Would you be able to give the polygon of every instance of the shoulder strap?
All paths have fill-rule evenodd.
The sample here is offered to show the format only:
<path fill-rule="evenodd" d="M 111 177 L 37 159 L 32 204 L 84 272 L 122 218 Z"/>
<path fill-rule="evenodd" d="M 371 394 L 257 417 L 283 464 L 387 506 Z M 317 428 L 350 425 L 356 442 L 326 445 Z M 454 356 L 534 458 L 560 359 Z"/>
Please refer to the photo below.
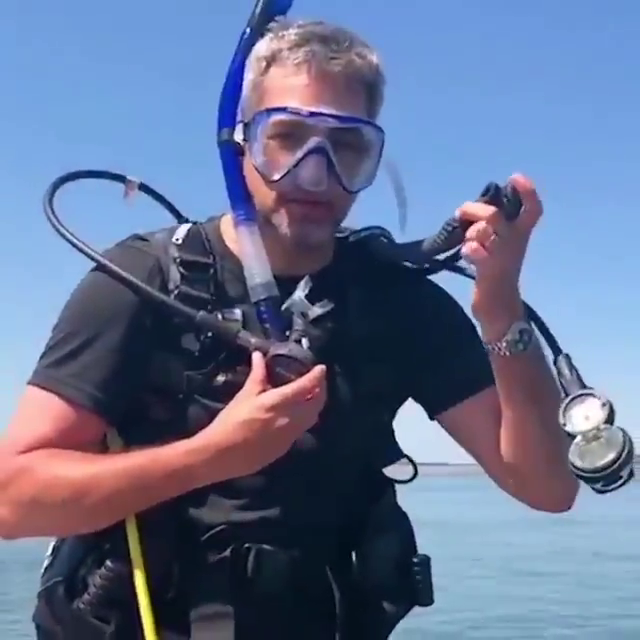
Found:
<path fill-rule="evenodd" d="M 167 274 L 167 282 L 169 293 L 172 297 L 191 307 L 212 312 L 215 306 L 218 280 L 217 259 L 209 238 L 201 223 L 185 223 L 174 229 L 169 238 L 164 237 L 165 249 L 169 258 L 166 262 Z"/>
<path fill-rule="evenodd" d="M 151 236 L 151 241 L 156 247 L 161 258 L 168 292 L 171 297 L 192 308 L 212 313 L 219 312 L 227 321 L 242 322 L 242 312 L 238 309 L 224 310 L 227 302 L 224 288 L 220 286 L 221 281 L 218 261 L 212 241 L 204 223 L 186 223 L 163 230 Z"/>

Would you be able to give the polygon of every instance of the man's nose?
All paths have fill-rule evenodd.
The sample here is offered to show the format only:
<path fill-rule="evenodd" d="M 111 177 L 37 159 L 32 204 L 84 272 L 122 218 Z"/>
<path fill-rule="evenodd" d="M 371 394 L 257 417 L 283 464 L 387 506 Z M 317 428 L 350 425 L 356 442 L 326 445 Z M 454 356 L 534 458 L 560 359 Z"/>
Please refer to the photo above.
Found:
<path fill-rule="evenodd" d="M 323 191 L 327 189 L 329 185 L 329 160 L 326 154 L 323 150 L 316 150 L 302 159 L 296 168 L 297 182 L 299 187 L 309 191 Z"/>

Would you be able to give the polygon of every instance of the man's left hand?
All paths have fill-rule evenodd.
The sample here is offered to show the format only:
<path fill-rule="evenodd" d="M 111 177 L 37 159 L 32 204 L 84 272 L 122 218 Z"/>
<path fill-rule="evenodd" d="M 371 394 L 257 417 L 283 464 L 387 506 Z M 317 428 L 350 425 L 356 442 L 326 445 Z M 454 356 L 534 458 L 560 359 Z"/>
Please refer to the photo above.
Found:
<path fill-rule="evenodd" d="M 466 202 L 456 212 L 457 218 L 473 223 L 467 232 L 462 248 L 462 256 L 476 268 L 476 280 L 472 306 L 473 314 L 481 324 L 495 325 L 515 321 L 514 315 L 522 314 L 522 303 L 519 291 L 519 278 L 530 237 L 543 212 L 542 204 L 532 181 L 523 175 L 515 174 L 509 180 L 521 196 L 523 207 L 520 215 L 515 221 L 509 222 L 496 207 L 484 203 Z"/>

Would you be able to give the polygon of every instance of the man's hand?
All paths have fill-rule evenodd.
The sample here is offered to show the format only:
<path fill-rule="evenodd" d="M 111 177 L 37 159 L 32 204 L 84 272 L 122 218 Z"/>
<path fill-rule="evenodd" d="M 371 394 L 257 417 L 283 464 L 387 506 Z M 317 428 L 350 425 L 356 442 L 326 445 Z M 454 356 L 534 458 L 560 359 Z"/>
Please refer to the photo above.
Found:
<path fill-rule="evenodd" d="M 519 279 L 529 240 L 534 229 L 542 215 L 543 207 L 532 181 L 517 173 L 508 180 L 518 191 L 523 201 L 523 209 L 519 218 L 509 223 L 497 208 L 484 203 L 467 202 L 456 211 L 459 218 L 473 223 L 467 232 L 461 255 L 475 266 L 477 274 L 472 306 L 473 315 L 483 326 L 501 328 L 505 332 L 513 321 L 522 315 L 522 303 L 519 291 Z M 492 336 L 498 339 L 502 335 Z"/>
<path fill-rule="evenodd" d="M 13 539 L 23 537 L 64 537 L 98 531 L 134 514 L 199 488 L 253 473 L 282 456 L 299 436 L 315 424 L 325 401 L 325 367 L 317 367 L 301 379 L 277 389 L 268 389 L 264 359 L 254 354 L 252 370 L 243 388 L 209 426 L 194 436 L 163 445 L 117 453 L 95 453 L 110 427 L 101 418 L 47 391 L 31 386 L 27 388 L 8 431 L 0 441 L 0 538 Z"/>
<path fill-rule="evenodd" d="M 495 389 L 486 389 L 449 410 L 437 418 L 445 428 L 482 466 L 503 489 L 534 508 L 550 512 L 562 512 L 572 508 L 578 489 L 577 480 L 570 471 L 567 458 L 568 440 L 558 424 L 558 408 L 561 400 L 557 384 L 541 349 L 532 347 L 528 352 L 508 357 L 492 354 L 490 358 L 495 380 Z M 524 319 L 525 311 L 519 290 L 519 279 L 530 237 L 542 214 L 542 205 L 533 183 L 522 175 L 513 175 L 509 181 L 518 191 L 522 199 L 524 209 L 514 222 L 507 222 L 497 208 L 481 203 L 465 203 L 457 212 L 458 218 L 471 222 L 462 250 L 463 256 L 477 268 L 472 310 L 485 341 L 493 342 L 502 338 L 515 321 Z"/>
<path fill-rule="evenodd" d="M 264 357 L 255 351 L 252 355 L 251 371 L 242 389 L 210 425 L 193 437 L 219 457 L 223 451 L 228 464 L 230 478 L 253 474 L 284 455 L 301 435 L 316 424 L 326 401 L 326 367 L 318 366 L 301 378 L 278 388 L 269 388 Z"/>

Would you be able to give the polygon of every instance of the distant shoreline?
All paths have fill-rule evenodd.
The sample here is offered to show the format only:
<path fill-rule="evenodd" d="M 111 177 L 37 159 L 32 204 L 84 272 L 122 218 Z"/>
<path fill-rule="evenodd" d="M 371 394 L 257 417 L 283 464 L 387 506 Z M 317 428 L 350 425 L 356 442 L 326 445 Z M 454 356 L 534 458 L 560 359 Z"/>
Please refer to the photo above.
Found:
<path fill-rule="evenodd" d="M 477 464 L 460 462 L 458 463 L 434 462 L 422 462 L 417 464 L 420 475 L 431 476 L 439 475 L 438 476 L 450 475 L 463 476 L 480 475 L 485 472 Z M 389 468 L 390 472 L 393 468 L 404 469 L 409 466 L 409 463 L 403 461 Z M 405 474 L 399 473 L 400 478 Z"/>
<path fill-rule="evenodd" d="M 417 462 L 420 475 L 429 476 L 467 476 L 482 475 L 484 472 L 478 464 L 471 462 Z M 403 469 L 410 465 L 408 462 L 403 461 L 389 468 L 389 470 L 396 468 Z M 640 456 L 635 456 L 635 466 L 638 476 L 640 476 Z"/>

